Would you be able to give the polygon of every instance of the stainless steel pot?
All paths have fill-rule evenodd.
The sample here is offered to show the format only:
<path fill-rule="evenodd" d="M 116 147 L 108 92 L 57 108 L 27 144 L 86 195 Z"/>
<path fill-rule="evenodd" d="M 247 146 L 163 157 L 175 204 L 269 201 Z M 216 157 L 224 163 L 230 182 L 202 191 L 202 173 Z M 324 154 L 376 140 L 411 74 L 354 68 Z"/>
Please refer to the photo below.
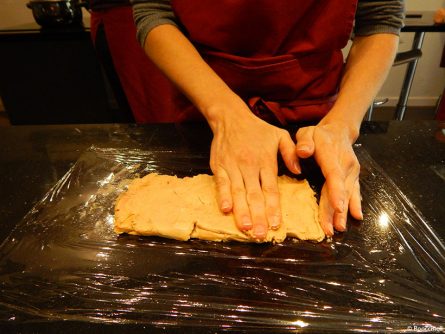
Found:
<path fill-rule="evenodd" d="M 86 5 L 84 2 L 77 0 L 31 0 L 26 6 L 31 9 L 36 22 L 43 27 L 51 27 L 75 25 L 82 25 L 82 12 L 81 7 Z"/>

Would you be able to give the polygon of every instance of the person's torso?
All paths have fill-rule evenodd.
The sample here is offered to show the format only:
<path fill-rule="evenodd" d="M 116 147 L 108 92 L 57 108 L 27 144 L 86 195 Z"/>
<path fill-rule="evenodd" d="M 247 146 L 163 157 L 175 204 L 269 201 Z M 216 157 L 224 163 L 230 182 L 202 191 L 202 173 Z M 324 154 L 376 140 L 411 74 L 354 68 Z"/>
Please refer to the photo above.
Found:
<path fill-rule="evenodd" d="M 342 48 L 346 45 L 351 33 L 357 4 L 357 0 L 222 0 L 215 1 L 202 0 L 172 0 L 173 11 L 183 26 L 188 37 L 196 44 L 207 49 L 237 56 L 257 58 L 287 54 L 305 54 L 323 52 Z"/>

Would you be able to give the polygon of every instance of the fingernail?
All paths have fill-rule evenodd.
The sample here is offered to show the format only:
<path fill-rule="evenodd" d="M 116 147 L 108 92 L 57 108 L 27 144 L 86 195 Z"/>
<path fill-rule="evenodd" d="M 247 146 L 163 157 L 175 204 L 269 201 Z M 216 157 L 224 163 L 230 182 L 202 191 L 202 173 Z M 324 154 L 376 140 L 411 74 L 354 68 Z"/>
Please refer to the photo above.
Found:
<path fill-rule="evenodd" d="M 309 146 L 305 145 L 299 145 L 301 146 L 297 146 L 297 150 L 302 151 L 309 151 Z"/>
<path fill-rule="evenodd" d="M 281 221 L 281 217 L 278 215 L 271 217 L 271 228 L 275 230 L 279 228 Z"/>
<path fill-rule="evenodd" d="M 345 218 L 341 218 L 340 225 L 340 226 L 343 232 L 344 231 L 346 230 L 346 220 Z"/>
<path fill-rule="evenodd" d="M 299 174 L 301 174 L 301 169 L 298 163 L 296 162 L 293 163 L 293 164 L 295 171 Z"/>
<path fill-rule="evenodd" d="M 252 225 L 252 223 L 248 217 L 244 217 L 242 220 L 242 225 L 243 229 L 247 230 L 251 229 Z"/>
<path fill-rule="evenodd" d="M 223 212 L 225 212 L 229 210 L 230 209 L 230 205 L 228 201 L 226 200 L 225 199 L 222 203 L 221 208 Z"/>
<path fill-rule="evenodd" d="M 266 235 L 267 232 L 265 226 L 261 225 L 256 225 L 254 228 L 253 232 L 254 236 L 258 239 L 263 239 Z"/>
<path fill-rule="evenodd" d="M 360 215 L 359 220 L 363 220 L 364 219 L 362 210 L 360 210 Z"/>

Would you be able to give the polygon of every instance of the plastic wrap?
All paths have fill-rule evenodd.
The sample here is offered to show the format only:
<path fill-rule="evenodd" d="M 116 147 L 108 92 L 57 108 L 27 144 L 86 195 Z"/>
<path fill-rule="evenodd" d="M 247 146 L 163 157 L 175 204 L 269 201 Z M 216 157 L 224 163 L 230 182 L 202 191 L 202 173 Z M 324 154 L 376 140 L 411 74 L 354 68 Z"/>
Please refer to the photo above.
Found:
<path fill-rule="evenodd" d="M 149 152 L 92 148 L 83 154 L 70 170 L 27 215 L 0 247 L 0 320 L 9 322 L 74 320 L 87 322 L 143 324 L 161 328 L 195 328 L 241 332 L 312 332 L 400 332 L 443 331 L 445 320 L 445 246 L 408 200 L 360 146 L 356 151 L 362 167 L 361 186 L 365 218 L 363 222 L 349 221 L 347 232 L 334 235 L 333 240 L 320 243 L 286 241 L 282 244 L 211 243 L 197 240 L 182 242 L 152 237 L 118 236 L 113 232 L 113 208 L 115 200 L 131 179 L 152 172 L 175 174 L 181 176 L 208 173 L 208 156 L 169 152 Z M 310 167 L 307 176 L 311 182 Z"/>

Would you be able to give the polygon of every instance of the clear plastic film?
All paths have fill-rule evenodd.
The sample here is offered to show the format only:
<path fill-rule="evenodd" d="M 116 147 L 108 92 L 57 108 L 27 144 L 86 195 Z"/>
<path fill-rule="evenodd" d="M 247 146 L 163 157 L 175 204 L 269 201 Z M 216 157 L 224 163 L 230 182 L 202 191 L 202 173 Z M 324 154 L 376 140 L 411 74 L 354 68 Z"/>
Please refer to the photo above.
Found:
<path fill-rule="evenodd" d="M 214 243 L 195 240 L 184 242 L 152 237 L 118 236 L 113 231 L 113 208 L 116 199 L 131 179 L 153 172 L 182 176 L 209 173 L 208 156 L 169 152 L 148 152 L 129 150 L 99 149 L 93 147 L 82 155 L 70 170 L 27 215 L 0 247 L 0 320 L 9 322 L 74 320 L 86 322 L 144 324 L 161 328 L 195 328 L 241 332 L 365 332 L 382 332 L 443 331 L 445 326 L 445 246 L 408 200 L 361 147 L 355 148 L 362 167 L 361 187 L 365 220 L 361 222 L 349 220 L 347 232 L 335 235 L 332 241 L 318 243 L 286 241 L 282 244 L 264 244 Z M 319 188 L 320 182 L 308 166 L 306 172 L 310 182 Z"/>

